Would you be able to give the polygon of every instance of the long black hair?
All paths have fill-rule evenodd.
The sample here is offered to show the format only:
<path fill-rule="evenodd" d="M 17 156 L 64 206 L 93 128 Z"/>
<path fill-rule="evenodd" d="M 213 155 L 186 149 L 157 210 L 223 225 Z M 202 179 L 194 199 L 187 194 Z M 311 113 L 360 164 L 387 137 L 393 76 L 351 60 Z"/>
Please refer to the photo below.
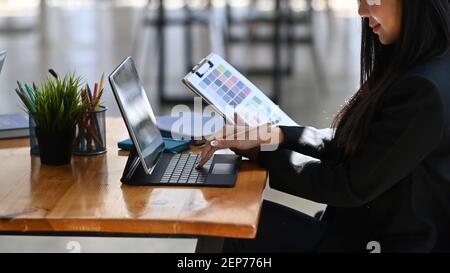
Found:
<path fill-rule="evenodd" d="M 394 45 L 383 45 L 370 27 L 368 18 L 362 18 L 361 61 L 360 89 L 347 103 L 336 116 L 332 125 L 336 130 L 335 137 L 344 156 L 351 156 L 357 152 L 362 141 L 367 133 L 369 124 L 379 109 L 381 99 L 384 93 L 405 72 L 415 66 L 437 57 L 442 56 L 450 51 L 450 0 L 397 0 L 402 2 L 401 34 L 399 39 Z"/>

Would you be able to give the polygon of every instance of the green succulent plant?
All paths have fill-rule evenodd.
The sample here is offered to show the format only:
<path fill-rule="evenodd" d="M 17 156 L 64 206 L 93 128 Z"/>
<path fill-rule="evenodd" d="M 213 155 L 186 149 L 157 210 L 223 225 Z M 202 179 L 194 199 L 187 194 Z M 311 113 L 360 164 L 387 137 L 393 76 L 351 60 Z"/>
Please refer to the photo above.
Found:
<path fill-rule="evenodd" d="M 58 76 L 54 72 L 38 87 L 34 82 L 32 89 L 26 84 L 23 86 L 18 82 L 19 87 L 16 91 L 23 103 L 27 111 L 34 120 L 39 130 L 46 131 L 52 133 L 57 133 L 74 128 L 77 123 L 81 118 L 88 106 L 82 102 L 80 88 L 82 81 L 80 77 L 76 77 L 74 73 L 67 74 L 62 78 Z"/>

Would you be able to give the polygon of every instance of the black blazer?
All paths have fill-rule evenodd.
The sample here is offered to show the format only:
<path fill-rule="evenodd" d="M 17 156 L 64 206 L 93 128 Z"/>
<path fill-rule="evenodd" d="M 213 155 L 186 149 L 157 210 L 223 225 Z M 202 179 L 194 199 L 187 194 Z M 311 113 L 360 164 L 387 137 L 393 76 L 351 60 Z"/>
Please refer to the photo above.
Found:
<path fill-rule="evenodd" d="M 356 156 L 344 162 L 340 158 L 330 130 L 325 131 L 307 127 L 282 127 L 286 140 L 278 150 L 270 152 L 261 152 L 259 159 L 261 165 L 268 169 L 270 186 L 275 189 L 320 203 L 329 204 L 322 220 L 329 224 L 317 251 L 366 251 L 367 244 L 372 241 L 380 242 L 381 252 L 425 252 L 450 251 L 450 54 L 447 55 L 414 68 L 407 73 L 390 88 L 383 99 L 381 110 L 371 122 L 369 132 Z"/>

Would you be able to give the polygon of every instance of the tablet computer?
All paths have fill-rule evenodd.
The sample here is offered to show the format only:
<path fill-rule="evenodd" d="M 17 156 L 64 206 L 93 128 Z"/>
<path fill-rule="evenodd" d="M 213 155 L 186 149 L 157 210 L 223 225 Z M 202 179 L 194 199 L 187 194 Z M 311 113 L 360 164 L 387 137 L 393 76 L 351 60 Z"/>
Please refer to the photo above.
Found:
<path fill-rule="evenodd" d="M 4 51 L 0 51 L 0 73 L 2 70 L 3 64 L 6 58 L 6 51 L 2 50 Z"/>
<path fill-rule="evenodd" d="M 297 124 L 274 103 L 261 91 L 237 70 L 217 54 L 212 53 L 201 61 L 184 77 L 182 81 L 189 89 L 202 98 L 216 109 L 230 124 L 234 124 L 235 114 L 248 125 L 253 126 L 257 126 L 269 123 L 272 124 L 288 126 L 296 126 Z"/>

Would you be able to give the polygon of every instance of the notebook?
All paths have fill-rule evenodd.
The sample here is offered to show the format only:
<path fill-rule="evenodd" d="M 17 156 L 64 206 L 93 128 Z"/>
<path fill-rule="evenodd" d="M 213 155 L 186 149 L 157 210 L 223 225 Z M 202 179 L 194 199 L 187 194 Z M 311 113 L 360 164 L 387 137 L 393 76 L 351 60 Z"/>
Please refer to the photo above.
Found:
<path fill-rule="evenodd" d="M 5 139 L 25 137 L 29 137 L 29 124 L 28 119 L 23 116 L 19 114 L 12 114 L 8 115 L 0 115 L 0 139 Z"/>
<path fill-rule="evenodd" d="M 230 64 L 216 54 L 212 53 L 194 67 L 190 73 L 183 78 L 183 82 L 188 88 L 201 97 L 210 104 L 215 107 L 218 112 L 232 124 L 234 123 L 235 112 L 247 125 L 256 126 L 269 123 L 273 124 L 289 126 L 298 126 L 295 122 L 276 105 L 261 91 Z"/>

